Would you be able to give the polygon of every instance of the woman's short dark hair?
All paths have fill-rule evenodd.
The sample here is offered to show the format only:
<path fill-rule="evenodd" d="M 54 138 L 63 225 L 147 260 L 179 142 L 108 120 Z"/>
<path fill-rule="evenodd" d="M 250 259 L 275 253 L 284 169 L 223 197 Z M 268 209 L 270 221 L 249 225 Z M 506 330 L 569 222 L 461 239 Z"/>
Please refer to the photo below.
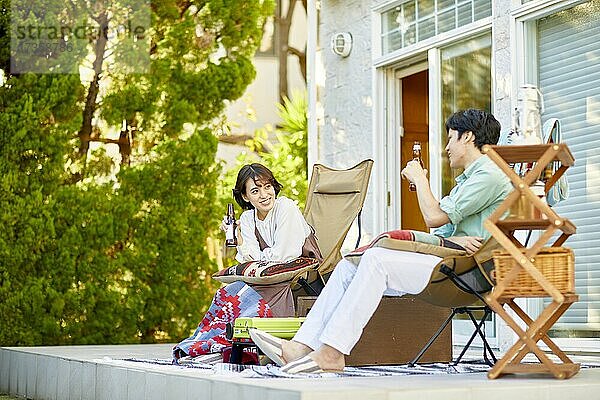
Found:
<path fill-rule="evenodd" d="M 257 163 L 251 163 L 243 166 L 238 173 L 235 187 L 233 190 L 233 194 L 235 201 L 239 204 L 241 208 L 247 210 L 255 208 L 251 203 L 244 200 L 241 194 L 245 194 L 246 184 L 249 179 L 252 179 L 255 183 L 260 182 L 269 183 L 273 186 L 276 196 L 278 195 L 283 186 L 276 180 L 272 172 L 268 168 L 261 164 Z"/>
<path fill-rule="evenodd" d="M 475 137 L 474 144 L 480 151 L 484 144 L 496 145 L 500 136 L 501 125 L 492 114 L 482 110 L 474 109 L 468 109 L 460 111 L 454 113 L 446 120 L 445 127 L 447 133 L 452 129 L 458 131 L 458 138 L 460 138 L 464 132 L 471 131 Z"/>

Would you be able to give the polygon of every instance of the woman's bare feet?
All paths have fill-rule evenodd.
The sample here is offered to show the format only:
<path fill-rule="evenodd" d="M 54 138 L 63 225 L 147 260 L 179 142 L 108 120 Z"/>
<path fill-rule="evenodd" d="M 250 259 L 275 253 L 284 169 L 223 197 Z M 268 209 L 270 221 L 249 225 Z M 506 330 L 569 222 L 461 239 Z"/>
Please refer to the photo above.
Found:
<path fill-rule="evenodd" d="M 303 344 L 304 343 L 297 342 L 293 340 L 287 340 L 282 342 L 282 357 L 285 361 L 287 363 L 294 361 L 312 352 L 314 350 L 309 347 Z"/>

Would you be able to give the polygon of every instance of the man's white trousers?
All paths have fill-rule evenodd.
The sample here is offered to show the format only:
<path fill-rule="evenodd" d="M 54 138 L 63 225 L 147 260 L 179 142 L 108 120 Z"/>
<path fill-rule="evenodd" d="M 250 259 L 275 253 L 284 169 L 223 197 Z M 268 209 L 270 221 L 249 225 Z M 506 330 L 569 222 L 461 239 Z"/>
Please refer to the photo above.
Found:
<path fill-rule="evenodd" d="M 339 262 L 330 277 L 322 292 L 318 297 L 301 327 L 295 335 L 294 340 L 302 343 L 315 350 L 326 344 L 348 355 L 359 339 L 363 330 L 378 306 L 383 295 L 399 296 L 420 293 L 426 286 L 434 268 L 442 259 L 436 256 L 410 252 L 391 250 L 383 248 L 372 248 L 365 251 L 358 266 L 345 259 Z"/>

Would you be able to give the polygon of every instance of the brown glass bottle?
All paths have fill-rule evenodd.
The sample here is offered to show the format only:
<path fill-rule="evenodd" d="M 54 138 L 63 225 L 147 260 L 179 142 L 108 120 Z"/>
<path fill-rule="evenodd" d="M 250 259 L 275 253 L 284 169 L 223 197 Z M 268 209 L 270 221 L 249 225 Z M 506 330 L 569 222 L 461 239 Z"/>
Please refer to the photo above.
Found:
<path fill-rule="evenodd" d="M 235 233 L 236 223 L 234 209 L 232 203 L 228 203 L 227 207 L 226 224 L 226 239 L 225 243 L 227 247 L 233 247 L 237 246 L 237 238 Z"/>
<path fill-rule="evenodd" d="M 424 168 L 424 165 L 421 156 L 421 144 L 419 141 L 415 141 L 413 145 L 413 159 L 414 161 L 418 161 L 422 168 Z M 413 182 L 409 182 L 409 191 L 416 191 L 416 186 Z"/>

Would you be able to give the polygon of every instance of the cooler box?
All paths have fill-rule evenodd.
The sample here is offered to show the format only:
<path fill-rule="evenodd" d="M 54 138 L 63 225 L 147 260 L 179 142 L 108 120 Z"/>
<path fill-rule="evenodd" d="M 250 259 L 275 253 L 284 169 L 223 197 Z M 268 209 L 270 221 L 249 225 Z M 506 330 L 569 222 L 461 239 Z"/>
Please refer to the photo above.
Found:
<path fill-rule="evenodd" d="M 250 318 L 244 317 L 240 317 L 235 320 L 233 328 L 232 339 L 233 343 L 252 343 L 249 333 L 249 329 L 255 328 L 263 331 L 280 338 L 291 340 L 305 319 L 305 317 L 293 318 L 295 317 L 285 318 L 266 318 L 254 317 Z"/>

